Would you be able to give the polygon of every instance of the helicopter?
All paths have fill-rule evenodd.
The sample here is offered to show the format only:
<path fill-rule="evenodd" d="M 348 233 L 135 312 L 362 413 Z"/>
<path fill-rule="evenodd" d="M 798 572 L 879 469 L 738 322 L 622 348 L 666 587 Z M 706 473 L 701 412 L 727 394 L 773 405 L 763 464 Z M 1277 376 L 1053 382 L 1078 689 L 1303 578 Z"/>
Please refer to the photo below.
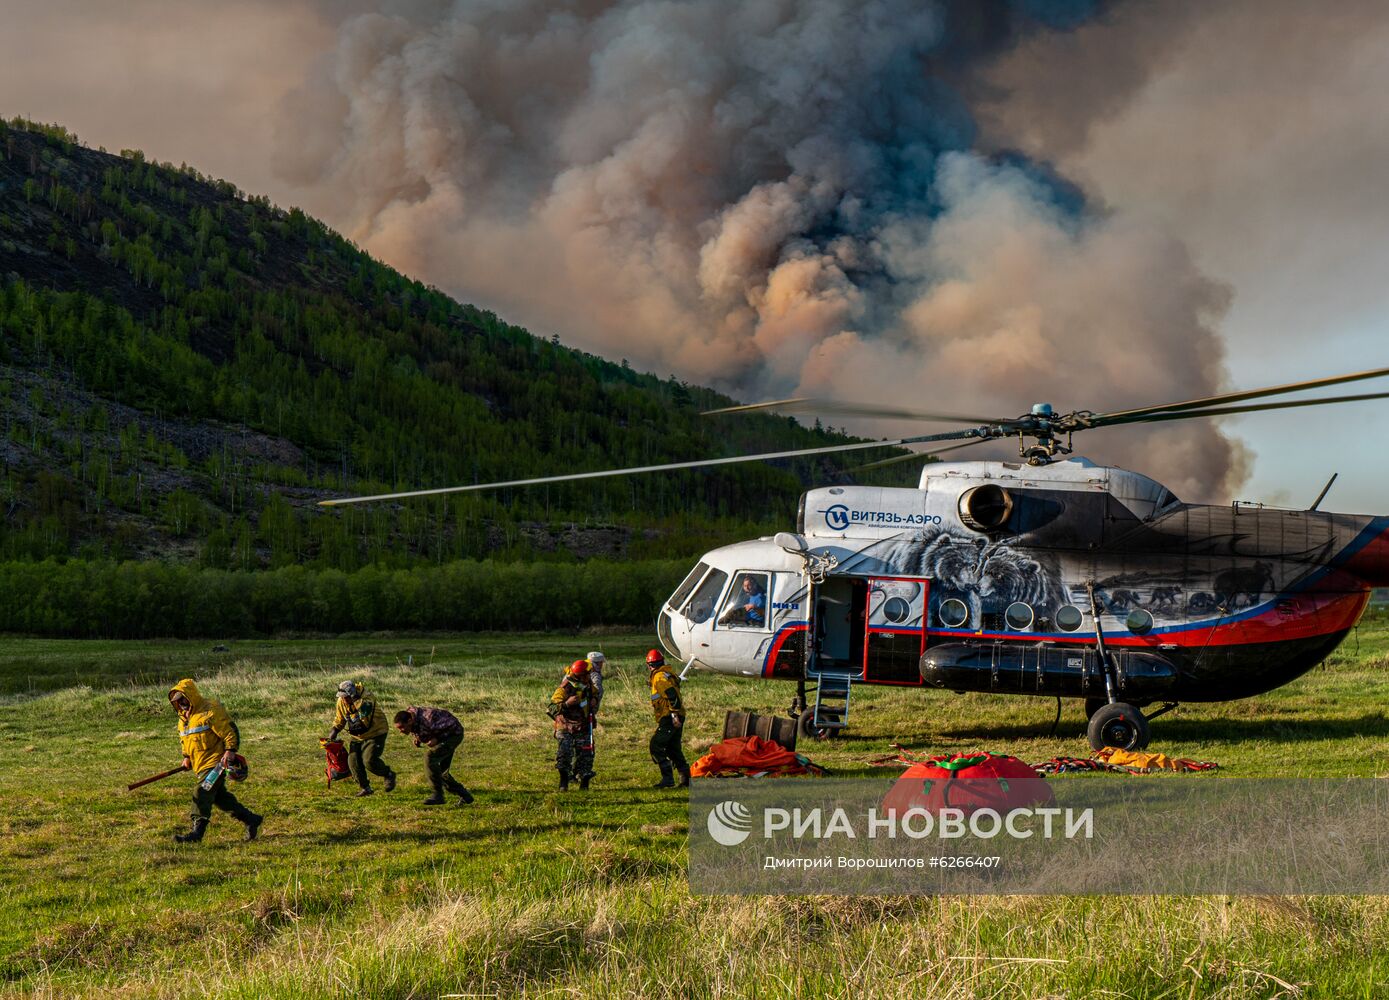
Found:
<path fill-rule="evenodd" d="M 706 410 L 708 415 L 796 409 L 971 425 L 938 433 L 797 450 L 322 501 L 327 506 L 909 445 L 959 442 L 932 452 L 910 452 L 871 465 L 926 458 L 917 488 L 829 485 L 802 493 L 794 529 L 706 552 L 662 606 L 655 623 L 661 646 L 685 668 L 797 683 L 790 711 L 803 735 L 826 739 L 847 727 L 852 689 L 861 684 L 1058 698 L 1084 699 L 1091 746 L 1141 749 L 1149 744 L 1152 720 L 1185 702 L 1216 702 L 1250 697 L 1287 684 L 1325 659 L 1358 623 L 1374 586 L 1389 586 L 1389 517 L 1319 511 L 1335 476 L 1306 510 L 1185 503 L 1151 477 L 1073 455 L 1073 436 L 1087 429 L 1388 398 L 1389 392 L 1251 403 L 1294 392 L 1389 375 L 1382 369 L 1106 413 L 1079 410 L 1062 413 L 1042 402 L 1017 418 L 965 416 L 800 398 Z M 944 461 L 937 456 L 951 449 L 1014 436 L 1019 442 L 1019 461 Z"/>

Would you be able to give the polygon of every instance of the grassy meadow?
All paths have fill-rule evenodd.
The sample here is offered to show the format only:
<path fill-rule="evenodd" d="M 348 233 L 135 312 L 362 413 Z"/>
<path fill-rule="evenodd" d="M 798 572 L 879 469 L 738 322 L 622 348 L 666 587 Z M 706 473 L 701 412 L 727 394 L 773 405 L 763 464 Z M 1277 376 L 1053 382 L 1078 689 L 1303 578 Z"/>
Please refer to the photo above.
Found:
<path fill-rule="evenodd" d="M 686 796 L 650 787 L 657 774 L 644 749 L 650 727 L 641 633 L 243 641 L 215 654 L 211 642 L 119 642 L 9 639 L 0 644 L 0 997 L 628 997 L 1233 998 L 1389 996 L 1389 900 L 1383 897 L 691 897 L 686 882 Z M 1242 703 L 1184 707 L 1154 723 L 1154 750 L 1219 762 L 1229 775 L 1389 775 L 1389 617 L 1376 610 L 1334 658 L 1289 687 Z M 1088 753 L 1079 703 L 1068 703 L 1053 736 L 1054 701 L 865 688 L 855 691 L 851 734 L 800 748 L 836 774 L 860 774 L 894 742 L 929 751 L 988 749 L 1033 760 Z M 426 809 L 422 754 L 392 732 L 385 757 L 403 777 L 397 791 L 356 800 L 351 781 L 325 788 L 317 736 L 326 730 L 338 681 L 361 677 L 390 710 L 415 702 L 445 706 L 461 717 L 468 733 L 454 771 L 478 795 L 474 806 Z M 176 846 L 170 835 L 186 827 L 191 778 L 184 774 L 130 793 L 125 784 L 179 762 L 168 683 L 190 674 L 238 718 L 253 776 L 236 794 L 267 818 L 258 842 L 243 843 L 241 826 L 218 812 L 202 845 Z M 593 790 L 558 793 L 545 703 L 564 663 L 600 646 L 612 659 Z M 725 709 L 785 712 L 793 686 L 696 674 L 685 684 L 690 757 L 718 738 Z M 1210 782 L 1219 775 L 1157 775 L 1077 780 Z"/>

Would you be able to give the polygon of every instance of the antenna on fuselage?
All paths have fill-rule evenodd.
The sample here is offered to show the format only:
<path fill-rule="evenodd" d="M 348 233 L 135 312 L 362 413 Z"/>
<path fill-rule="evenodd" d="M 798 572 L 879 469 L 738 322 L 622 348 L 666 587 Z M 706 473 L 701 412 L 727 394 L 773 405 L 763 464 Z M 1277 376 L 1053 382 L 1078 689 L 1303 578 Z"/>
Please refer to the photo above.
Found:
<path fill-rule="evenodd" d="M 1339 473 L 1333 473 L 1313 503 L 1308 509 L 1308 511 L 1316 511 L 1338 477 Z"/>

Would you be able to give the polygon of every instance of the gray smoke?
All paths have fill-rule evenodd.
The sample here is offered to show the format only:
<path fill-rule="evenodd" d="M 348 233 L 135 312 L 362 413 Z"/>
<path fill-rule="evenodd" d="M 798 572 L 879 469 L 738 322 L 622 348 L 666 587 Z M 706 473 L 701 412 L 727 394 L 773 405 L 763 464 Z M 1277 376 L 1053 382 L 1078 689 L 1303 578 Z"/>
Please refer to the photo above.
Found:
<path fill-rule="evenodd" d="M 384 15 L 357 1 L 239 5 L 228 29 L 241 39 L 264 27 L 268 51 L 302 50 L 301 65 L 224 59 L 218 45 L 201 45 L 165 62 L 227 89 L 227 98 L 206 101 L 201 121 L 243 123 L 244 148 L 262 156 L 254 132 L 274 128 L 275 199 L 303 204 L 389 263 L 563 342 L 757 399 L 799 392 L 1015 416 L 1036 401 L 1101 410 L 1216 391 L 1224 380 L 1218 325 L 1230 299 L 1227 289 L 1203 276 L 1181 244 L 1121 210 L 1091 206 L 1028 159 L 979 153 L 973 111 L 999 57 L 1044 41 L 1085 37 L 1088 0 L 710 0 L 402 1 Z M 1191 500 L 1221 493 L 1243 476 L 1242 452 L 1208 425 L 1087 435 L 1082 448 L 1092 457 L 1150 471 Z M 199 159 L 196 124 L 169 114 L 130 141 L 259 187 L 245 170 Z M 162 108 L 181 89 L 164 80 L 142 92 L 143 69 L 129 64 L 120 107 Z M 246 101 L 291 73 L 303 81 L 249 125 Z M 46 59 L 62 63 L 76 7 L 55 25 Z M 853 430 L 885 434 L 942 428 L 861 422 Z M 993 149 L 1025 143 L 1000 141 L 1001 112 L 986 120 Z M 33 25 L 60 16 L 25 0 Z M 136 34 L 161 18 L 153 8 L 129 27 Z M 112 20 L 110 52 L 123 51 L 121 24 Z"/>
<path fill-rule="evenodd" d="M 1054 164 L 1088 193 L 1182 236 L 1203 271 L 1239 290 L 1220 328 L 1237 385 L 1254 386 L 1385 365 L 1384 317 L 1389 310 L 1389 246 L 1383 238 L 1389 222 L 1389 136 L 1382 97 L 1389 87 L 1389 6 L 1375 0 L 1342 0 L 1327 6 L 1291 0 L 1170 0 L 1161 4 L 1124 4 L 1109 16 L 1067 33 L 1035 34 L 981 70 L 971 91 L 985 146 L 1015 149 Z M 1389 479 L 1382 463 L 1365 462 L 1366 429 L 1384 423 L 1383 402 L 1252 416 L 1237 422 L 1259 454 L 1255 475 L 1242 495 L 1305 506 L 1332 471 L 1344 472 L 1326 506 L 1336 509 L 1382 510 Z"/>
<path fill-rule="evenodd" d="M 1016 149 L 1057 164 L 1091 194 L 1143 213 L 1187 239 L 1204 268 L 1239 287 L 1240 301 L 1222 332 L 1242 357 L 1267 353 L 1283 358 L 1282 371 L 1317 373 L 1326 356 L 1326 333 L 1381 323 L 1385 305 L 1385 228 L 1389 221 L 1389 138 L 1382 95 L 1389 84 L 1389 7 L 1377 0 L 1342 0 L 1325 7 L 1292 0 L 1170 0 L 1162 4 L 1126 4 L 1111 17 L 1066 34 L 1035 35 L 989 65 L 978 77 L 976 109 L 986 144 Z"/>

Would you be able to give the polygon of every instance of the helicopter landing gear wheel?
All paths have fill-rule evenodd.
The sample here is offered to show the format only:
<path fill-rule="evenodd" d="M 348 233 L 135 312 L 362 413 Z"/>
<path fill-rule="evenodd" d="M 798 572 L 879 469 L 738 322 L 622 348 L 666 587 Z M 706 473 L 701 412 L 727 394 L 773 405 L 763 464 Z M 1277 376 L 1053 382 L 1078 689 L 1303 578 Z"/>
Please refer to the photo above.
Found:
<path fill-rule="evenodd" d="M 817 726 L 814 719 L 815 714 L 814 709 L 803 711 L 797 719 L 798 729 L 802 737 L 809 739 L 820 740 L 832 739 L 839 731 L 837 727 Z M 827 714 L 826 721 L 838 721 L 837 717 Z"/>
<path fill-rule="evenodd" d="M 1091 717 L 1087 733 L 1090 745 L 1097 751 L 1109 747 L 1128 750 L 1144 749 L 1150 741 L 1150 731 L 1147 720 L 1137 708 L 1127 703 L 1117 702 L 1104 705 Z"/>

